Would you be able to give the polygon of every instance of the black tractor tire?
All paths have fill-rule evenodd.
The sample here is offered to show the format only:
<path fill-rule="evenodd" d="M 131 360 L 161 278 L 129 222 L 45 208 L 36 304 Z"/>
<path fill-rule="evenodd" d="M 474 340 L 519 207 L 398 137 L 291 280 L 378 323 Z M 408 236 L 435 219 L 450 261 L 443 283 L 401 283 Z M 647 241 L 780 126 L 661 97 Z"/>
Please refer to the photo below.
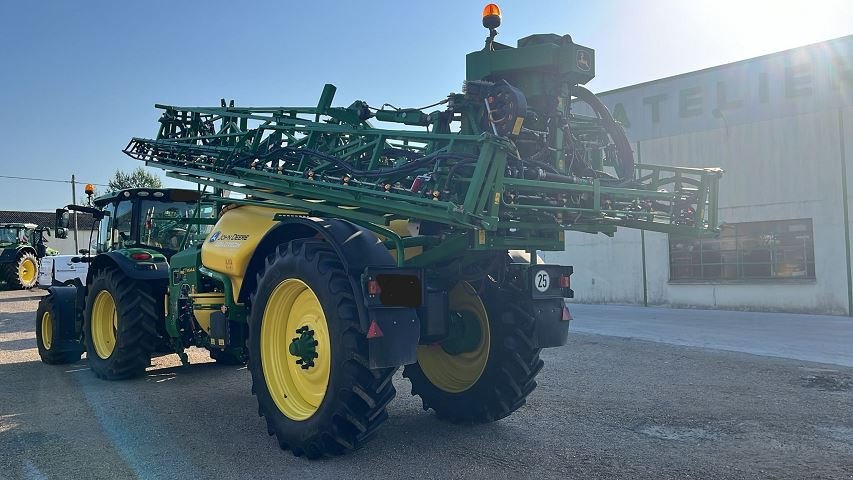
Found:
<path fill-rule="evenodd" d="M 149 284 L 129 278 L 118 269 L 107 267 L 96 271 L 87 292 L 84 316 L 84 336 L 88 361 L 91 369 L 100 379 L 117 380 L 131 378 L 141 375 L 150 364 L 151 357 L 159 340 L 156 327 L 157 322 L 162 322 L 163 305 Z M 115 333 L 115 342 L 111 353 L 105 358 L 98 354 L 92 334 L 93 316 L 93 307 L 98 296 L 103 291 L 109 293 L 115 305 L 116 322 Z"/>
<path fill-rule="evenodd" d="M 456 423 L 468 424 L 493 422 L 506 417 L 524 405 L 528 396 L 536 387 L 536 376 L 544 364 L 539 355 L 541 349 L 534 346 L 534 318 L 521 315 L 506 305 L 511 300 L 488 280 L 480 296 L 487 313 L 490 333 L 490 347 L 485 367 L 479 378 L 468 388 L 462 392 L 452 393 L 435 386 L 417 363 L 406 365 L 402 375 L 411 381 L 413 395 L 421 396 L 423 410 L 433 409 L 438 417 Z"/>
<path fill-rule="evenodd" d="M 247 363 L 247 357 L 245 354 L 239 353 L 233 350 L 229 349 L 222 350 L 217 348 L 210 348 L 209 351 L 210 356 L 217 364 L 230 366 L 243 365 Z"/>
<path fill-rule="evenodd" d="M 249 367 L 253 383 L 252 390 L 258 401 L 260 415 L 265 418 L 269 435 L 275 435 L 281 449 L 290 449 L 295 456 L 306 456 L 312 459 L 332 455 L 337 455 L 359 448 L 370 438 L 387 418 L 386 405 L 397 395 L 391 380 L 395 369 L 373 370 L 367 367 L 368 349 L 366 333 L 360 325 L 355 294 L 338 256 L 325 242 L 298 240 L 279 246 L 267 259 L 257 279 L 257 287 L 250 299 L 249 330 Z M 329 378 L 323 398 L 309 417 L 298 421 L 287 416 L 277 405 L 266 382 L 261 355 L 261 332 L 268 301 L 275 288 L 288 279 L 299 279 L 314 293 L 326 319 L 329 350 Z M 318 355 L 326 354 L 318 349 Z"/>
<path fill-rule="evenodd" d="M 79 361 L 82 355 L 82 350 L 74 350 L 70 351 L 61 349 L 59 343 L 61 322 L 74 321 L 74 319 L 61 319 L 53 294 L 49 294 L 40 300 L 36 314 L 36 324 L 35 328 L 38 352 L 43 363 L 53 365 L 59 365 L 73 363 Z"/>
<path fill-rule="evenodd" d="M 35 287 L 38 281 L 39 263 L 37 258 L 33 253 L 25 251 L 18 256 L 15 262 L 5 265 L 5 279 L 9 288 L 16 289 L 30 289 Z M 31 262 L 32 268 L 36 269 L 31 280 L 22 279 L 20 274 L 22 267 L 25 262 Z"/>

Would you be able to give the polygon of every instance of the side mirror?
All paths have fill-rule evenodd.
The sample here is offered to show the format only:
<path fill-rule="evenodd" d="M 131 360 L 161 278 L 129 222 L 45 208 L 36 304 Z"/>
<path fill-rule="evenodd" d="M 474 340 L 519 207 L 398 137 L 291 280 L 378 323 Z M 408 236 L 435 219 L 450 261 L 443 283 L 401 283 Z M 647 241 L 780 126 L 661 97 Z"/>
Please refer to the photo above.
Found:
<path fill-rule="evenodd" d="M 66 239 L 67 237 L 67 230 L 64 228 L 60 227 L 56 228 L 54 233 L 55 233 L 54 237 L 58 239 Z"/>
<path fill-rule="evenodd" d="M 58 238 L 66 238 L 67 234 L 67 230 L 69 226 L 69 215 L 68 210 L 63 208 L 64 209 L 56 209 L 55 214 L 55 227 L 54 229 L 56 234 L 55 237 Z M 60 236 L 60 229 L 62 232 L 62 236 Z"/>

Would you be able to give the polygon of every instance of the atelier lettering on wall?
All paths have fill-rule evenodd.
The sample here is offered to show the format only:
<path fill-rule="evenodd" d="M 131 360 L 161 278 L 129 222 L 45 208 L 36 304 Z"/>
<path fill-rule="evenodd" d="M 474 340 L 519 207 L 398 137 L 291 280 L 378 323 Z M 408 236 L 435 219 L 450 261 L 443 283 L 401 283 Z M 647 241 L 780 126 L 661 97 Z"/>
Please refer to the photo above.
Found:
<path fill-rule="evenodd" d="M 600 97 L 616 119 L 624 125 L 630 139 L 635 141 L 727 126 L 735 124 L 846 106 L 853 106 L 853 35 L 838 39 L 709 69 L 602 93 Z"/>

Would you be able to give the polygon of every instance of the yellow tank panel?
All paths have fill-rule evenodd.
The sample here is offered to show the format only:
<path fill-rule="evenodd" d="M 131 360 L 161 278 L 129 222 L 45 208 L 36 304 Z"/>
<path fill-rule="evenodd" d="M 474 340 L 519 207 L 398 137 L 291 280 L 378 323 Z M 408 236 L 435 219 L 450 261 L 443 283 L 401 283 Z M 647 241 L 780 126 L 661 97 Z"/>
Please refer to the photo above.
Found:
<path fill-rule="evenodd" d="M 231 279 L 234 295 L 238 296 L 249 264 L 257 246 L 271 228 L 279 223 L 272 218 L 278 213 L 302 215 L 304 212 L 275 208 L 245 205 L 230 209 L 223 213 L 204 242 L 201 251 L 202 264 L 209 269 L 226 275 Z"/>
<path fill-rule="evenodd" d="M 238 297 L 250 262 L 257 247 L 268 231 L 279 223 L 273 219 L 276 214 L 306 215 L 303 212 L 278 208 L 245 205 L 232 208 L 224 212 L 203 244 L 201 251 L 201 261 L 206 268 L 227 275 L 231 280 L 234 295 Z M 405 220 L 393 220 L 388 227 L 397 234 L 406 237 L 418 234 L 417 225 Z M 410 247 L 405 249 L 405 255 L 407 259 L 422 253 L 423 247 Z M 209 323 L 209 313 L 202 307 L 196 316 L 201 316 L 198 323 Z M 395 255 L 395 249 L 389 249 L 389 255 Z"/>
<path fill-rule="evenodd" d="M 408 220 L 393 220 L 389 223 L 388 228 L 402 237 L 409 237 L 417 235 L 420 227 L 413 224 Z M 423 253 L 423 247 L 417 246 L 419 247 L 409 247 L 404 249 L 404 258 L 407 260 L 422 253 Z M 396 248 L 389 248 L 389 253 L 396 259 Z M 381 240 L 386 240 L 386 237 L 380 235 Z"/>
<path fill-rule="evenodd" d="M 213 312 L 219 311 L 224 302 L 224 293 L 207 293 L 191 294 L 190 297 L 193 302 L 193 313 L 197 321 L 201 327 L 206 333 L 210 334 L 210 317 Z"/>

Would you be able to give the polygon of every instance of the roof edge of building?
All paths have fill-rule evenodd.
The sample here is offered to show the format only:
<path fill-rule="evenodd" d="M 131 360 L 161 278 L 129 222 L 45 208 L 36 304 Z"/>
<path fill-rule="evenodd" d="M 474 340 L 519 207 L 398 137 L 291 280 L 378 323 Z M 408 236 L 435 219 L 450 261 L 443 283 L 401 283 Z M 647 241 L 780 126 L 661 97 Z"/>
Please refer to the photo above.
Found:
<path fill-rule="evenodd" d="M 710 72 L 727 68 L 736 65 L 749 63 L 772 57 L 787 55 L 797 50 L 815 48 L 821 45 L 849 40 L 853 41 L 853 34 L 846 35 L 787 49 L 753 57 L 695 70 L 641 82 L 600 92 L 596 92 L 596 95 L 601 96 L 616 93 L 665 81 L 672 80 L 700 73 Z"/>

